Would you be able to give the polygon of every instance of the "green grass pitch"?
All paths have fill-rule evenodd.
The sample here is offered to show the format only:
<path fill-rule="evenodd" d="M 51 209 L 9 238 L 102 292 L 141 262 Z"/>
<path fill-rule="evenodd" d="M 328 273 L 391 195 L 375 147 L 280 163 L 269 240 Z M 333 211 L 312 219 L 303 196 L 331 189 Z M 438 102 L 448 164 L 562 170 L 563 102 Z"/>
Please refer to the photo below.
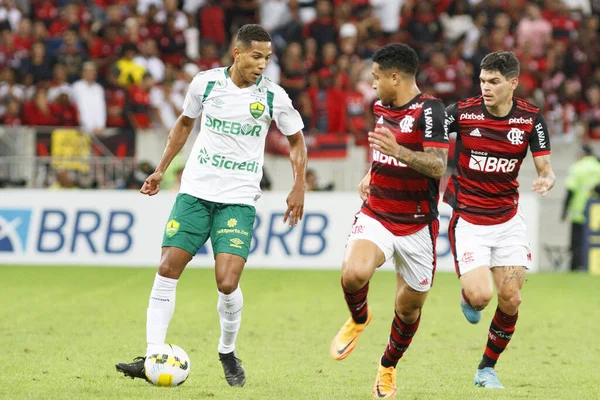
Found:
<path fill-rule="evenodd" d="M 226 385 L 216 351 L 219 333 L 216 289 L 212 269 L 191 269 L 185 272 L 178 286 L 176 310 L 166 341 L 182 346 L 191 357 L 191 372 L 188 381 L 180 388 L 156 388 L 142 381 L 126 379 L 115 371 L 114 364 L 141 355 L 145 347 L 145 313 L 155 269 L 39 267 L 0 267 L 0 347 L 3 361 L 0 376 L 0 399 L 369 399 L 379 359 L 386 344 L 393 315 L 394 275 L 389 272 L 377 272 L 370 287 L 369 302 L 374 315 L 373 321 L 363 334 L 353 354 L 341 362 L 330 360 L 328 352 L 330 341 L 348 316 L 339 283 L 340 271 L 246 270 L 241 280 L 245 303 L 237 351 L 247 371 L 247 385 L 243 388 L 231 388 Z M 529 274 L 523 293 L 523 302 L 514 338 L 500 359 L 497 369 L 506 391 L 491 391 L 473 387 L 473 376 L 483 351 L 490 319 L 495 308 L 495 301 L 485 310 L 482 322 L 477 325 L 467 324 L 459 309 L 459 282 L 452 273 L 439 273 L 424 309 L 421 326 L 410 348 L 398 366 L 398 399 L 600 399 L 600 278 L 581 274 Z"/>

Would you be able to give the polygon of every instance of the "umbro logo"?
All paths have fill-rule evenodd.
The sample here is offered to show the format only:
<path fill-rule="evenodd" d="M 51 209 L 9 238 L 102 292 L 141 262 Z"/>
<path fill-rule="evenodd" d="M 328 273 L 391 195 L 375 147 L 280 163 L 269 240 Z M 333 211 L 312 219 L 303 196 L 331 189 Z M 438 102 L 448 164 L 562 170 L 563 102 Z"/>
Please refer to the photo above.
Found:
<path fill-rule="evenodd" d="M 473 137 L 482 137 L 482 135 L 477 127 L 476 129 L 472 130 L 469 135 Z"/>

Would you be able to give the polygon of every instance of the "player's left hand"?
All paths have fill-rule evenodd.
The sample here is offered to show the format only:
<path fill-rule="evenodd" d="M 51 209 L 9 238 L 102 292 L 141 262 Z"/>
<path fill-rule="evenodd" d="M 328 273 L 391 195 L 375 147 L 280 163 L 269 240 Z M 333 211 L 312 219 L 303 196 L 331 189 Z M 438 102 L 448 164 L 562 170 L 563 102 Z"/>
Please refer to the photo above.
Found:
<path fill-rule="evenodd" d="M 287 197 L 286 202 L 288 206 L 283 219 L 284 223 L 288 222 L 289 226 L 297 225 L 302 218 L 303 214 L 304 200 L 305 191 L 304 187 L 299 187 L 295 186 Z"/>
<path fill-rule="evenodd" d="M 552 188 L 554 184 L 554 180 L 547 177 L 538 177 L 533 183 L 531 190 L 537 192 L 543 197 L 547 195 L 548 191 Z"/>
<path fill-rule="evenodd" d="M 377 127 L 374 132 L 368 132 L 368 140 L 370 144 L 370 147 L 381 152 L 383 154 L 397 158 L 402 147 L 398 144 L 394 135 L 388 128 L 384 127 Z"/>

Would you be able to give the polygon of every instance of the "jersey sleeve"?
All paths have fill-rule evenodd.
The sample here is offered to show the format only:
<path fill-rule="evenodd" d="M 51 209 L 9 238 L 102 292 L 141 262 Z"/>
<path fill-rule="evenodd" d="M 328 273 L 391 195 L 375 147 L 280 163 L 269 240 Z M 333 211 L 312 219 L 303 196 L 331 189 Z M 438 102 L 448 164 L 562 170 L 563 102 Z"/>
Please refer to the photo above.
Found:
<path fill-rule="evenodd" d="M 191 82 L 187 93 L 184 100 L 182 114 L 187 117 L 195 119 L 199 117 L 203 109 L 204 94 L 208 88 L 206 79 L 203 74 L 198 74 Z"/>
<path fill-rule="evenodd" d="M 537 115 L 531 135 L 529 144 L 533 157 L 547 155 L 551 153 L 549 133 L 546 122 L 540 111 Z"/>
<path fill-rule="evenodd" d="M 423 127 L 423 147 L 438 147 L 449 148 L 449 141 L 447 128 L 445 124 L 445 110 L 443 104 L 438 100 L 426 100 L 423 105 L 421 117 L 421 123 Z"/>
<path fill-rule="evenodd" d="M 294 109 L 291 100 L 287 94 L 282 88 L 277 88 L 280 90 L 269 91 L 267 94 L 267 100 L 269 108 L 272 109 L 273 114 L 272 117 L 281 133 L 287 136 L 293 135 L 304 128 L 304 125 L 301 117 L 298 111 Z M 268 101 L 270 96 L 272 96 L 272 101 Z"/>
<path fill-rule="evenodd" d="M 445 123 L 449 136 L 453 133 L 458 134 L 459 127 L 458 124 L 458 103 L 454 103 L 446 108 Z"/>

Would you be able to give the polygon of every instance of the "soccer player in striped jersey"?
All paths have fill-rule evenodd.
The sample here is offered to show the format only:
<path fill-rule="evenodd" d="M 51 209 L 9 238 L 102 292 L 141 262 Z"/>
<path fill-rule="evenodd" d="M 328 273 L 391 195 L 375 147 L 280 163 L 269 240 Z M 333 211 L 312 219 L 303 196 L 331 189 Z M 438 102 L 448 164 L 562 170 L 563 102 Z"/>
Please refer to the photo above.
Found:
<path fill-rule="evenodd" d="M 515 330 L 526 268 L 532 262 L 523 213 L 520 207 L 517 178 L 519 170 L 529 148 L 539 177 L 533 183 L 532 189 L 544 197 L 553 186 L 556 179 L 550 163 L 550 145 L 548 131 L 540 108 L 512 95 L 518 84 L 519 62 L 512 52 L 501 51 L 488 54 L 481 62 L 480 84 L 483 95 L 462 100 L 446 108 L 448 132 L 456 134 L 456 167 L 443 198 L 454 209 L 449 228 L 449 236 L 456 269 L 462 285 L 461 308 L 468 322 L 479 323 L 482 309 L 492 300 L 494 283 L 498 294 L 498 305 L 489 329 L 487 345 L 475 376 L 475 385 L 488 388 L 503 388 L 494 369 L 497 359 L 507 346 Z"/>
<path fill-rule="evenodd" d="M 372 314 L 367 305 L 369 282 L 375 271 L 387 260 L 393 260 L 396 270 L 397 286 L 395 300 L 395 311 L 388 344 L 380 361 L 373 396 L 379 398 L 393 398 L 396 393 L 396 365 L 407 349 L 419 326 L 421 311 L 434 277 L 436 263 L 435 246 L 439 226 L 437 205 L 439 180 L 446 171 L 448 148 L 448 136 L 444 121 L 444 106 L 438 99 L 421 93 L 415 82 L 418 65 L 417 53 L 405 44 L 387 44 L 373 55 L 373 86 L 380 100 L 373 106 L 377 123 L 374 132 L 369 132 L 369 142 L 373 152 L 372 166 L 359 185 L 359 193 L 364 202 L 356 217 L 349 236 L 342 266 L 342 288 L 351 316 L 335 337 L 329 350 L 333 359 L 342 360 L 352 352 L 361 333 L 371 320 Z"/>

